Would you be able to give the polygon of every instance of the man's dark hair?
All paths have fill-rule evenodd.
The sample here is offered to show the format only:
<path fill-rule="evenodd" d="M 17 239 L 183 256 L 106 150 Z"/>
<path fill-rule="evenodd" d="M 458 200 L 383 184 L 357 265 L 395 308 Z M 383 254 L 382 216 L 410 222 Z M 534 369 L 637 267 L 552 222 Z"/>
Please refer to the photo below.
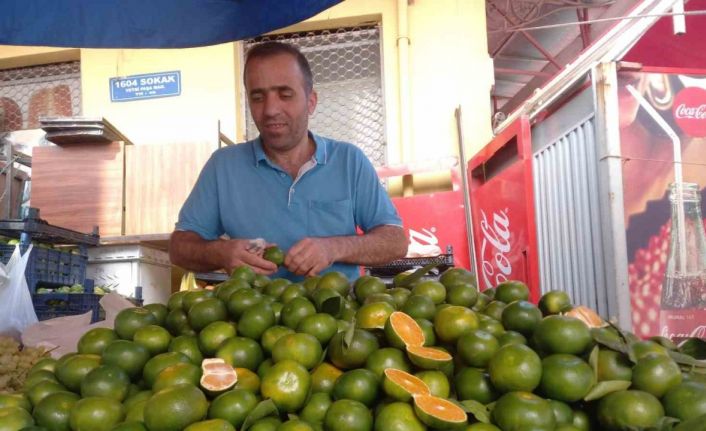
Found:
<path fill-rule="evenodd" d="M 305 57 L 298 48 L 290 44 L 276 41 L 269 41 L 255 45 L 249 49 L 246 55 L 246 59 L 244 69 L 246 71 L 249 63 L 251 59 L 260 58 L 264 58 L 282 54 L 289 54 L 295 58 L 302 73 L 304 80 L 304 86 L 307 93 L 311 92 L 313 88 L 313 77 L 309 63 Z M 245 72 L 243 79 L 245 80 Z"/>

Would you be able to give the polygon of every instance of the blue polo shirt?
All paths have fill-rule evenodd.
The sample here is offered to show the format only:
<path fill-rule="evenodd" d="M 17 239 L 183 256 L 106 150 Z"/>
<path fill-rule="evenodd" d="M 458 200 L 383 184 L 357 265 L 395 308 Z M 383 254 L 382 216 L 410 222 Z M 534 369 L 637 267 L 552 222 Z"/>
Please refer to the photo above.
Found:
<path fill-rule="evenodd" d="M 195 232 L 207 240 L 214 240 L 225 234 L 232 238 L 263 238 L 286 251 L 304 237 L 355 236 L 357 226 L 364 232 L 381 225 L 403 225 L 386 191 L 382 186 L 372 165 L 360 149 L 354 145 L 310 134 L 317 146 L 313 157 L 301 170 L 297 178 L 293 178 L 265 155 L 260 138 L 240 144 L 219 149 L 214 152 L 204 167 L 192 191 L 181 209 L 175 229 Z M 352 280 L 359 276 L 358 267 L 350 264 L 336 263 L 324 272 L 334 270 L 343 272 Z M 303 279 L 281 268 L 273 277 L 285 277 L 296 281 Z"/>

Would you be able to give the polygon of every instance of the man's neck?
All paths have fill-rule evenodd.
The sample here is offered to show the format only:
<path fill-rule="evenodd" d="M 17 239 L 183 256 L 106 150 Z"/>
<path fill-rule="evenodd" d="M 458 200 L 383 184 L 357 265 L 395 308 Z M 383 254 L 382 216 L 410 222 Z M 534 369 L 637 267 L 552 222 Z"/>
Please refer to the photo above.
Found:
<path fill-rule="evenodd" d="M 296 178 L 302 165 L 311 159 L 316 150 L 316 145 L 312 138 L 307 134 L 302 142 L 293 148 L 283 151 L 274 151 L 263 144 L 263 149 L 272 162 L 276 164 L 288 173 L 289 173 L 292 178 Z"/>

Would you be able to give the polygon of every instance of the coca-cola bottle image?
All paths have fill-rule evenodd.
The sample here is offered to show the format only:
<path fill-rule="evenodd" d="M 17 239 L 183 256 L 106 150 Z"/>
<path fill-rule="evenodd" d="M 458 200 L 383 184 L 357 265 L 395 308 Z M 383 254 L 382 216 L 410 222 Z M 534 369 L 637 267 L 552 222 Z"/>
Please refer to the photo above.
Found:
<path fill-rule="evenodd" d="M 661 335 L 678 340 L 693 336 L 706 338 L 706 240 L 700 206 L 699 186 L 694 183 L 675 183 L 670 185 L 671 225 L 669 252 L 665 276 L 662 287 L 660 319 Z"/>

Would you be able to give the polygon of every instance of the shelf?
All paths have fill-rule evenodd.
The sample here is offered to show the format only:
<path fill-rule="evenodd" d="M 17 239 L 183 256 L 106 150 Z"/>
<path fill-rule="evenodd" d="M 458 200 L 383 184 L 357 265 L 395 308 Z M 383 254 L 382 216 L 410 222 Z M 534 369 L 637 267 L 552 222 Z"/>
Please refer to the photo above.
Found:
<path fill-rule="evenodd" d="M 44 243 L 57 244 L 71 244 L 78 245 L 95 246 L 99 244 L 99 237 L 97 230 L 91 234 L 87 234 L 64 228 L 51 225 L 39 217 L 39 210 L 34 208 L 30 208 L 28 217 L 24 219 L 10 219 L 0 220 L 0 234 L 8 237 L 21 238 L 22 234 L 28 235 L 31 240 Z"/>
<path fill-rule="evenodd" d="M 45 139 L 58 145 L 84 143 L 100 144 L 121 141 L 126 145 L 132 145 L 132 142 L 115 128 L 109 121 L 101 117 L 42 117 L 40 120 L 40 126 L 46 133 Z"/>

